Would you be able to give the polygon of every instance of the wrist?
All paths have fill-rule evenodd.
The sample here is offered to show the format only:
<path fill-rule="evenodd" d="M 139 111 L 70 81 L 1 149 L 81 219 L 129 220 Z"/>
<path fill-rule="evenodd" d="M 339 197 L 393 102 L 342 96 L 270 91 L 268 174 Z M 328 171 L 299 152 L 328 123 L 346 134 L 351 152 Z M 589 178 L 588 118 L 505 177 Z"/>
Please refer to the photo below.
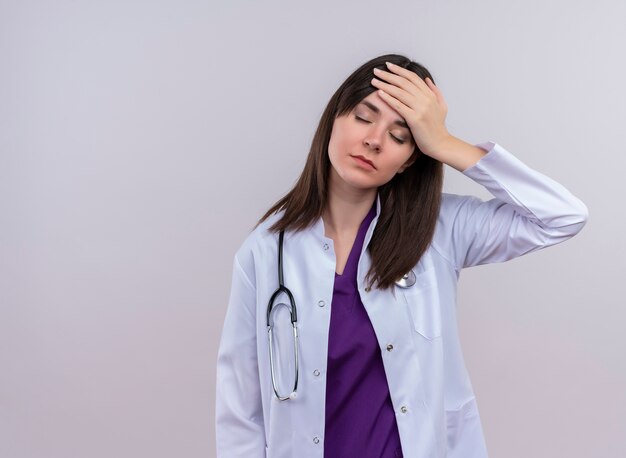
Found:
<path fill-rule="evenodd" d="M 459 138 L 449 135 L 445 141 L 441 143 L 434 158 L 452 167 L 461 172 L 472 166 L 488 153 L 483 149 L 468 143 Z"/>

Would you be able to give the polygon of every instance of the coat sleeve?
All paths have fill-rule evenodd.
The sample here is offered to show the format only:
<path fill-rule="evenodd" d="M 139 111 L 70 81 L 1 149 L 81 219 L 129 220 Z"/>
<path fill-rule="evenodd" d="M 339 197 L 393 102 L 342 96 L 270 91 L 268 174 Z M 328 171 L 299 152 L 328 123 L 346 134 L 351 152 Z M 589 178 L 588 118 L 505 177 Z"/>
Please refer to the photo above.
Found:
<path fill-rule="evenodd" d="M 216 445 L 218 458 L 253 457 L 265 457 L 265 438 L 264 423 L 258 367 L 256 339 L 256 296 L 255 287 L 246 275 L 235 255 L 233 268 L 231 289 L 217 357 L 216 382 Z"/>
<path fill-rule="evenodd" d="M 433 243 L 434 247 L 458 269 L 489 263 L 503 262 L 536 250 L 563 242 L 578 233 L 587 222 L 588 210 L 584 203 L 557 182 L 527 166 L 498 144 L 488 142 L 476 145 L 488 151 L 486 155 L 462 173 L 485 187 L 495 198 L 484 202 L 477 197 L 445 194 Z"/>

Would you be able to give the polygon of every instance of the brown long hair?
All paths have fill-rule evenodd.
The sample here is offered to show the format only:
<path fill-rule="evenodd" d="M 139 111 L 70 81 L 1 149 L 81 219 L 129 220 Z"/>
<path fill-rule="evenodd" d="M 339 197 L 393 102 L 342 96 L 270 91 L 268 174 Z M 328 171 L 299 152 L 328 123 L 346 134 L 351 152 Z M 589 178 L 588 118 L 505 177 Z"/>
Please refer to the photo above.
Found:
<path fill-rule="evenodd" d="M 414 162 L 402 173 L 398 173 L 388 182 L 378 188 L 381 202 L 381 212 L 368 248 L 373 264 L 365 277 L 370 288 L 376 282 L 379 289 L 391 288 L 398 279 L 415 266 L 432 241 L 440 207 L 443 183 L 443 164 L 423 153 L 416 146 L 413 155 L 418 154 Z M 335 118 L 350 112 L 362 99 L 378 89 L 371 85 L 374 67 L 387 71 L 386 60 L 414 72 L 422 79 L 428 77 L 434 82 L 430 73 L 426 68 L 402 55 L 386 54 L 375 58 L 365 63 L 351 74 L 332 96 L 322 115 L 313 139 L 304 169 L 294 187 L 262 216 L 255 227 L 272 215 L 284 209 L 284 214 L 269 229 L 272 233 L 284 230 L 301 231 L 314 224 L 322 215 L 328 201 L 328 180 L 331 163 L 328 154 L 328 146 Z"/>

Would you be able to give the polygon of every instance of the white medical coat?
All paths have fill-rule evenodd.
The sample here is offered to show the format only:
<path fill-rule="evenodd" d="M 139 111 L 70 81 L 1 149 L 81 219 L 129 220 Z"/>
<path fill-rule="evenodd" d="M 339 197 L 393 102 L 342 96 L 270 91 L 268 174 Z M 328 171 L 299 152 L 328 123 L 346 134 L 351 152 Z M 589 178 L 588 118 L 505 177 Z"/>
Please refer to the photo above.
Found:
<path fill-rule="evenodd" d="M 376 333 L 397 421 L 404 456 L 408 458 L 483 458 L 487 452 L 474 392 L 462 356 L 457 327 L 456 291 L 460 270 L 467 267 L 505 261 L 569 239 L 581 230 L 588 217 L 587 207 L 560 184 L 527 166 L 498 144 L 489 142 L 477 145 L 489 153 L 462 173 L 487 188 L 495 198 L 484 202 L 476 197 L 443 193 L 440 213 L 432 243 L 414 268 L 417 278 L 415 285 L 407 289 L 395 287 L 395 292 L 365 288 L 364 278 L 372 262 L 366 249 L 378 220 L 381 206 L 377 196 L 376 214 L 366 233 L 358 265 L 357 278 L 358 291 Z M 323 456 L 324 444 L 326 377 L 328 337 L 336 262 L 332 239 L 325 236 L 322 218 L 302 233 L 286 232 L 284 242 L 284 279 L 297 303 L 300 359 L 298 395 L 294 400 L 277 401 L 271 384 L 266 319 L 268 300 L 277 287 L 277 235 L 266 230 L 282 213 L 273 215 L 250 233 L 234 257 L 231 291 L 218 353 L 216 389 L 216 433 L 218 458 L 235 457 L 302 458 Z M 293 374 L 293 362 L 284 357 L 285 373 Z M 291 386 L 284 383 L 281 391 L 289 393 Z M 294 345 L 284 339 L 282 345 Z"/>

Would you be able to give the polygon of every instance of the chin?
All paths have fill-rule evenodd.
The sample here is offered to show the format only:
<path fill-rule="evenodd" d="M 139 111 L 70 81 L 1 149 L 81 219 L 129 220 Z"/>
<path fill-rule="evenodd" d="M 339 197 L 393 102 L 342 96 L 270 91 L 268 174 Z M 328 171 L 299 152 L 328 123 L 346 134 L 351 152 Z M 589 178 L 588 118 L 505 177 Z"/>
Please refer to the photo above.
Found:
<path fill-rule="evenodd" d="M 362 190 L 364 191 L 373 189 L 377 189 L 380 185 L 377 183 L 365 180 L 348 180 L 350 181 L 345 181 L 348 185 L 356 189 Z"/>
<path fill-rule="evenodd" d="M 355 189 L 364 190 L 375 189 L 382 185 L 379 183 L 380 179 L 375 179 L 375 177 L 366 175 L 363 170 L 354 170 L 351 168 L 346 168 L 339 171 L 335 170 L 335 174 L 334 178 Z"/>

